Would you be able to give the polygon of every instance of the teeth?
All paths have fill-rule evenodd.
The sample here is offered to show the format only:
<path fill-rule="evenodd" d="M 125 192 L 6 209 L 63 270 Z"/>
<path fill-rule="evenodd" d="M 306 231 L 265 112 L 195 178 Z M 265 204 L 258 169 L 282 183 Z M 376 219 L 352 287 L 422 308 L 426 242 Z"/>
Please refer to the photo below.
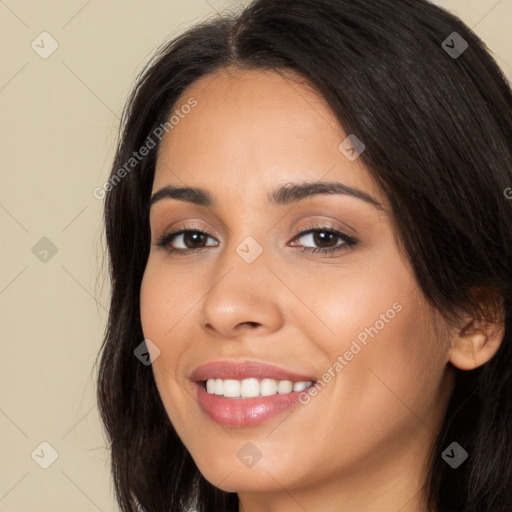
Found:
<path fill-rule="evenodd" d="M 278 388 L 277 390 L 279 394 L 283 394 L 290 393 L 293 391 L 293 382 L 288 380 L 284 380 L 286 381 L 280 381 L 278 384 Z"/>
<path fill-rule="evenodd" d="M 217 382 L 213 379 L 208 379 L 206 383 L 206 388 L 208 393 L 213 394 L 215 393 L 216 383 Z"/>
<path fill-rule="evenodd" d="M 272 379 L 263 379 L 260 384 L 260 394 L 263 396 L 270 396 L 275 395 L 278 391 L 278 384 L 276 380 Z"/>
<path fill-rule="evenodd" d="M 223 395 L 226 397 L 239 397 L 240 395 L 240 390 L 241 388 L 240 381 L 234 380 L 225 380 L 223 386 L 223 391 L 224 391 Z"/>
<path fill-rule="evenodd" d="M 248 378 L 250 379 L 245 379 L 241 381 L 239 394 L 237 395 L 246 398 L 255 397 L 259 396 L 260 392 L 260 385 L 257 379 L 253 378 Z"/>
<path fill-rule="evenodd" d="M 294 392 L 298 391 L 302 391 L 308 387 L 306 382 L 298 382 L 293 384 L 293 390 Z"/>
<path fill-rule="evenodd" d="M 272 379 L 265 378 L 260 381 L 256 378 L 249 378 L 244 380 L 222 379 L 208 379 L 206 382 L 206 389 L 209 394 L 213 394 L 230 398 L 248 398 L 262 396 L 272 396 L 278 394 L 287 394 L 292 392 L 301 391 L 313 385 L 312 381 L 293 382 L 289 380 L 283 380 L 279 381 Z"/>
<path fill-rule="evenodd" d="M 222 379 L 216 379 L 215 382 L 215 386 L 214 393 L 217 395 L 223 395 L 223 383 Z"/>

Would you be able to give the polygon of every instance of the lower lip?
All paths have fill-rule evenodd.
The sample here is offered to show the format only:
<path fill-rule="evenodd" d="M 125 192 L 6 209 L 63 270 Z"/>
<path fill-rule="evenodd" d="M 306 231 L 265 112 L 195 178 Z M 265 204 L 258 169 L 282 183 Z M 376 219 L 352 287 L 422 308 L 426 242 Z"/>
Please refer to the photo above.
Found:
<path fill-rule="evenodd" d="M 299 391 L 281 395 L 278 394 L 264 397 L 262 396 L 251 398 L 227 398 L 223 396 L 208 393 L 201 383 L 194 383 L 197 390 L 197 397 L 199 405 L 208 416 L 219 424 L 235 427 L 243 427 L 255 425 L 263 422 L 275 417 L 299 403 L 299 396 L 301 392 Z"/>

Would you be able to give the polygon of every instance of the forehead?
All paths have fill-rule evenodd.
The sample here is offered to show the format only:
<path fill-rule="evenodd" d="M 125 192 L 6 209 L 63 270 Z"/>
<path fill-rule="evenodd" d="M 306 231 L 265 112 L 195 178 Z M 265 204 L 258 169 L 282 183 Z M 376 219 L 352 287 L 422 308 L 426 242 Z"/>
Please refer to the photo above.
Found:
<path fill-rule="evenodd" d="M 278 183 L 285 183 L 299 179 L 326 180 L 342 179 L 349 185 L 360 186 L 363 182 L 367 190 L 377 191 L 360 159 L 351 162 L 339 151 L 339 145 L 347 136 L 323 97 L 303 79 L 271 70 L 242 70 L 228 67 L 217 73 L 203 77 L 185 90 L 173 109 L 176 123 L 164 137 L 159 149 L 153 191 L 169 183 L 179 185 L 182 179 L 186 184 L 218 189 L 229 186 L 230 192 L 241 191 L 246 187 L 271 190 Z M 194 109 L 182 108 L 192 101 L 196 102 Z"/>

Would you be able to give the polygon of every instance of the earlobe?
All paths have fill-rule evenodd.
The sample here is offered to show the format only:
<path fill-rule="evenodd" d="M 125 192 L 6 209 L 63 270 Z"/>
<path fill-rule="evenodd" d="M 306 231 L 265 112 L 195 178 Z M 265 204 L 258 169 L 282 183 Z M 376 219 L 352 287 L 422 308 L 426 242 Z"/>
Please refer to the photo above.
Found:
<path fill-rule="evenodd" d="M 497 318 L 493 320 L 478 319 L 471 318 L 453 338 L 449 358 L 450 363 L 461 370 L 472 370 L 488 362 L 496 353 L 500 346 L 504 336 L 504 322 Z"/>

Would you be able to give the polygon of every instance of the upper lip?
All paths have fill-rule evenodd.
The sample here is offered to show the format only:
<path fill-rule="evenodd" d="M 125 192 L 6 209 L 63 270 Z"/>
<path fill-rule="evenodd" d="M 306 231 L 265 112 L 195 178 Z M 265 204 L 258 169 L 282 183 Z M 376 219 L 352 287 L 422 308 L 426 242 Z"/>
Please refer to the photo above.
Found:
<path fill-rule="evenodd" d="M 215 361 L 209 363 L 203 364 L 193 370 L 189 378 L 191 381 L 198 382 L 214 378 L 219 379 L 227 379 L 242 380 L 248 378 L 266 378 L 278 380 L 290 380 L 294 382 L 311 381 L 316 381 L 316 378 L 310 375 L 300 374 L 272 364 L 255 361 L 245 361 L 241 362 L 231 361 Z"/>

